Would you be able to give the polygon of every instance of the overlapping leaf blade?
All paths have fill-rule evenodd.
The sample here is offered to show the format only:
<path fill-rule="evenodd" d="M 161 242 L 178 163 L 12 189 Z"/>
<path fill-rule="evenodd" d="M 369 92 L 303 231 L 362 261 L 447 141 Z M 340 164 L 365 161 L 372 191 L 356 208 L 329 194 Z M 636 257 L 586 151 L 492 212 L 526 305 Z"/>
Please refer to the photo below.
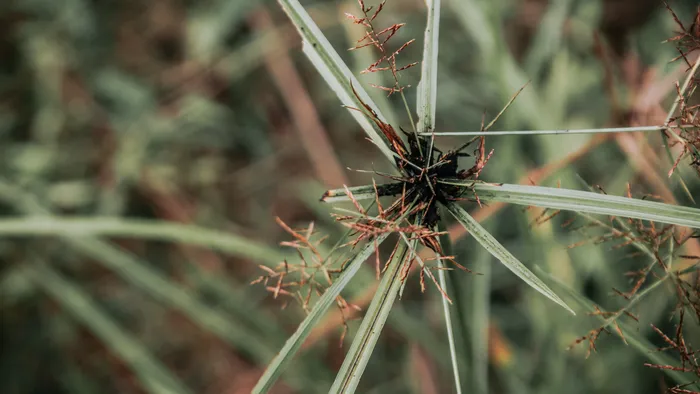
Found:
<path fill-rule="evenodd" d="M 273 359 L 268 366 L 252 392 L 255 393 L 264 393 L 268 391 L 291 361 L 294 356 L 310 333 L 315 326 L 334 302 L 342 290 L 358 271 L 361 267 L 363 262 L 370 256 L 375 249 L 375 243 L 368 243 L 360 250 L 346 266 L 343 272 L 324 293 L 319 299 L 307 317 L 304 319 L 295 332 L 286 342 L 281 350 Z M 386 235 L 378 237 L 376 245 L 377 246 L 386 239 Z"/>
<path fill-rule="evenodd" d="M 387 158 L 393 163 L 393 154 L 386 138 L 376 125 L 366 117 L 363 113 L 358 111 L 363 109 L 363 103 L 372 108 L 381 121 L 385 121 L 384 117 L 371 99 L 331 45 L 313 20 L 297 0 L 278 0 L 283 9 L 297 29 L 303 40 L 303 51 L 344 105 L 358 110 L 351 109 L 350 113 Z"/>
<path fill-rule="evenodd" d="M 510 270 L 533 288 L 548 298 L 566 309 L 573 314 L 576 313 L 534 274 L 516 258 L 458 204 L 452 202 L 445 205 L 452 214 L 470 233 L 477 241 Z"/>

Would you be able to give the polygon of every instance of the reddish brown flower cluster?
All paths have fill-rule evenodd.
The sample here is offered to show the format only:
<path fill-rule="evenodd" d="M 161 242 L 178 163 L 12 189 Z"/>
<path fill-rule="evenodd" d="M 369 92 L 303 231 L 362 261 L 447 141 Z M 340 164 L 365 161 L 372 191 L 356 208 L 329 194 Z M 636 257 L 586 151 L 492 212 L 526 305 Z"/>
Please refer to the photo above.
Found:
<path fill-rule="evenodd" d="M 620 320 L 624 316 L 638 323 L 640 319 L 630 310 L 658 286 L 671 283 L 675 289 L 677 304 L 674 312 L 679 316 L 674 340 L 652 325 L 655 332 L 669 345 L 655 350 L 660 351 L 674 351 L 679 359 L 679 365 L 662 365 L 647 363 L 646 366 L 658 369 L 672 370 L 693 375 L 700 379 L 700 368 L 698 361 L 699 351 L 692 348 L 692 343 L 683 336 L 685 317 L 689 312 L 693 314 L 691 325 L 700 320 L 700 256 L 677 253 L 689 240 L 700 237 L 699 233 L 680 229 L 672 225 L 659 226 L 654 223 L 635 219 L 625 219 L 613 217 L 609 222 L 588 218 L 588 222 L 577 230 L 587 230 L 593 228 L 603 229 L 604 235 L 589 237 L 586 241 L 570 246 L 575 247 L 591 241 L 598 243 L 616 242 L 613 248 L 632 246 L 638 250 L 635 256 L 642 255 L 652 257 L 650 264 L 638 270 L 626 273 L 631 280 L 629 289 L 624 291 L 613 288 L 614 293 L 625 300 L 626 305 L 613 312 L 605 311 L 596 305 L 591 315 L 604 319 L 602 325 L 590 330 L 587 334 L 576 339 L 570 348 L 587 340 L 588 344 L 587 356 L 596 351 L 596 342 L 602 333 L 612 333 L 609 328 L 613 326 L 618 336 L 626 343 Z M 675 386 L 668 389 L 669 394 L 690 394 L 699 392 L 690 390 L 699 380 L 688 384 Z M 628 185 L 627 196 L 631 198 L 630 186 Z M 574 221 L 567 221 L 566 226 L 570 225 Z M 691 265 L 685 264 L 690 259 Z M 670 265 L 674 260 L 676 265 Z"/>
<path fill-rule="evenodd" d="M 651 368 L 666 370 L 671 370 L 688 375 L 691 379 L 696 378 L 696 379 L 685 384 L 680 384 L 669 388 L 668 392 L 672 394 L 698 394 L 698 391 L 691 390 L 692 386 L 697 386 L 700 381 L 700 350 L 694 349 L 689 341 L 685 338 L 685 327 L 686 321 L 684 308 L 679 308 L 679 318 L 673 339 L 667 335 L 656 326 L 651 325 L 652 329 L 661 337 L 667 346 L 655 349 L 661 352 L 674 352 L 680 359 L 680 365 L 663 365 L 648 363 L 643 364 Z M 696 287 L 695 294 L 696 297 L 700 296 Z M 695 322 L 690 323 L 695 325 Z"/>
<path fill-rule="evenodd" d="M 691 164 L 696 170 L 700 177 L 700 113 L 699 115 L 700 105 L 691 105 L 691 98 L 696 92 L 700 79 L 697 75 L 700 68 L 700 56 L 694 61 L 690 61 L 690 55 L 700 50 L 700 6 L 691 26 L 687 27 L 683 24 L 671 8 L 665 3 L 666 7 L 671 14 L 679 28 L 677 35 L 667 40 L 676 44 L 679 55 L 674 61 L 682 59 L 688 67 L 690 74 L 684 86 L 676 85 L 678 96 L 678 115 L 669 119 L 669 130 L 665 131 L 669 139 L 669 146 L 682 144 L 682 149 L 669 173 L 669 177 L 673 173 L 683 158 L 689 156 L 691 160 Z"/>
<path fill-rule="evenodd" d="M 400 53 L 416 40 L 412 39 L 406 42 L 393 52 L 387 48 L 388 41 L 405 25 L 404 23 L 394 24 L 379 31 L 375 30 L 373 23 L 385 5 L 386 0 L 379 4 L 373 13 L 374 6 L 367 7 L 363 0 L 358 0 L 363 17 L 358 17 L 349 13 L 345 15 L 356 24 L 364 26 L 366 29 L 365 35 L 349 50 L 354 50 L 372 46 L 376 48 L 380 53 L 380 58 L 360 73 L 369 73 L 383 71 L 390 71 L 394 81 L 394 85 L 390 87 L 372 84 L 373 87 L 387 91 L 390 95 L 397 92 L 401 92 L 410 85 L 402 86 L 399 82 L 398 72 L 415 66 L 419 62 L 415 62 L 402 66 L 397 66 L 396 57 Z"/>

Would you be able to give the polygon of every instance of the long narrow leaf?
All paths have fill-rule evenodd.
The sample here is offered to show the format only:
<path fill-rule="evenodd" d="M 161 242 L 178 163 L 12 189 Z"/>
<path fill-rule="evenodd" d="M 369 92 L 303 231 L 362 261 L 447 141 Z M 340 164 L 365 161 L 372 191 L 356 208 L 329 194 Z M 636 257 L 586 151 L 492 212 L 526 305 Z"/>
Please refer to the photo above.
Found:
<path fill-rule="evenodd" d="M 230 255 L 254 260 L 274 266 L 287 256 L 276 249 L 236 235 L 193 225 L 187 225 L 173 222 L 163 221 L 106 217 L 84 217 L 35 216 L 16 218 L 0 219 L 0 236 L 107 236 L 177 242 L 184 244 L 201 246 L 223 252 Z"/>
<path fill-rule="evenodd" d="M 320 320 L 328 309 L 334 303 L 341 292 L 362 266 L 362 263 L 371 255 L 375 248 L 375 243 L 371 242 L 365 245 L 346 266 L 343 272 L 324 293 L 319 299 L 309 314 L 302 322 L 293 335 L 289 338 L 280 351 L 269 364 L 262 376 L 251 393 L 266 393 L 273 385 L 280 375 L 288 365 L 314 327 Z M 386 239 L 386 235 L 382 235 L 377 240 L 377 246 Z"/>
<path fill-rule="evenodd" d="M 303 40 L 303 51 L 344 105 L 356 109 L 364 109 L 363 103 L 371 107 L 381 120 L 385 121 L 384 117 L 371 99 L 336 52 L 315 23 L 297 0 L 278 0 L 281 6 L 297 29 Z M 359 111 L 350 109 L 351 114 L 372 140 L 392 163 L 394 163 L 393 153 L 390 148 L 391 145 L 378 127 Z M 356 97 L 353 89 L 360 98 Z"/>
<path fill-rule="evenodd" d="M 510 270 L 532 287 L 539 292 L 566 309 L 573 314 L 576 313 L 568 306 L 535 275 L 506 249 L 487 231 L 461 207 L 452 201 L 445 206 L 453 215 L 470 233 L 479 243 Z"/>
<path fill-rule="evenodd" d="M 434 130 L 435 122 L 437 91 L 438 52 L 439 46 L 438 44 L 441 0 L 428 0 L 427 3 L 428 8 L 427 23 L 424 36 L 424 46 L 422 62 L 421 77 L 417 94 L 418 131 L 422 133 L 428 133 Z"/>
<path fill-rule="evenodd" d="M 400 243 L 388 269 L 385 273 L 343 363 L 334 383 L 328 393 L 338 393 L 349 394 L 354 393 L 382 330 L 392 306 L 401 288 L 400 274 L 406 261 L 405 256 L 408 249 L 405 243 Z"/>
<path fill-rule="evenodd" d="M 94 237 L 81 237 L 68 234 L 61 234 L 60 239 L 78 251 L 120 275 L 127 282 L 163 303 L 181 311 L 195 323 L 204 329 L 214 333 L 234 346 L 244 350 L 256 359 L 261 361 L 269 358 L 273 352 L 266 343 L 252 333 L 243 330 L 237 323 L 221 312 L 200 301 L 191 291 L 174 283 L 147 264 L 118 247 Z M 35 196 L 0 180 L 0 199 L 9 202 L 17 209 L 28 214 L 52 218 L 50 211 L 43 206 Z"/>
<path fill-rule="evenodd" d="M 700 228 L 700 209 L 631 198 L 568 189 L 509 184 L 490 184 L 460 180 L 442 181 L 442 183 L 470 188 L 474 190 L 482 201 L 489 202 L 501 202 L 529 206 L 534 206 L 585 213 L 607 215 L 660 222 L 694 228 Z M 371 185 L 354 187 L 350 189 L 357 200 L 374 198 L 374 194 L 370 194 Z M 332 202 L 349 201 L 346 191 L 342 189 L 335 189 L 326 193 L 332 196 L 323 201 Z"/>
<path fill-rule="evenodd" d="M 530 206 L 534 206 L 572 211 L 615 216 L 653 221 L 695 228 L 700 228 L 700 209 L 673 205 L 650 201 L 567 189 L 507 184 L 495 185 L 478 183 L 473 186 L 481 201 L 502 202 Z M 464 182 L 450 182 L 450 184 L 458 184 L 465 185 Z"/>

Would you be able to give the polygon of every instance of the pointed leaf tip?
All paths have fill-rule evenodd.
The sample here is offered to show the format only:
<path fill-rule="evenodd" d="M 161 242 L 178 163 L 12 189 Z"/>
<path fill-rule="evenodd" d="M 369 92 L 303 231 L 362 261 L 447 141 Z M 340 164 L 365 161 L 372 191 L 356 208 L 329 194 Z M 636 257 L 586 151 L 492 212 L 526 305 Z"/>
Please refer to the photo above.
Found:
<path fill-rule="evenodd" d="M 533 288 L 548 298 L 561 306 L 574 315 L 577 314 L 543 282 L 503 246 L 486 230 L 472 217 L 461 207 L 455 203 L 452 202 L 445 205 L 452 214 L 469 232 L 478 242 L 511 271 Z"/>

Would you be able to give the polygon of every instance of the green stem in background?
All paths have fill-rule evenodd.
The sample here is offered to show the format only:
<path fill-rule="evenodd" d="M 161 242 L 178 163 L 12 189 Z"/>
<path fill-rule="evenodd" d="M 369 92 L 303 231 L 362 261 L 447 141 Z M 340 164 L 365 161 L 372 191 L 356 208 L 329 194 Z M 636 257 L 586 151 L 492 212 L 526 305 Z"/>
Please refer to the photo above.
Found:
<path fill-rule="evenodd" d="M 469 302 L 468 306 L 470 313 L 470 335 L 469 339 L 471 354 L 471 386 L 476 394 L 488 394 L 489 388 L 488 370 L 489 366 L 489 336 L 491 276 L 491 257 L 483 248 L 476 252 L 473 269 L 481 275 L 474 279 L 469 289 Z"/>
<path fill-rule="evenodd" d="M 48 266 L 39 263 L 26 265 L 25 273 L 41 288 L 45 291 L 55 300 L 70 314 L 88 328 L 115 354 L 123 361 L 142 382 L 148 391 L 155 394 L 168 394 L 173 393 L 186 394 L 191 392 L 161 363 L 149 353 L 145 346 L 132 337 L 107 315 L 101 309 L 80 287 L 66 279 Z"/>
<path fill-rule="evenodd" d="M 98 236 L 167 241 L 204 247 L 242 258 L 250 259 L 261 262 L 269 266 L 275 265 L 284 260 L 288 255 L 279 250 L 233 234 L 205 228 L 200 226 L 164 221 L 141 219 L 126 219 L 110 217 L 98 217 L 27 216 L 18 218 L 0 219 L 0 236 L 51 236 L 94 237 Z"/>

